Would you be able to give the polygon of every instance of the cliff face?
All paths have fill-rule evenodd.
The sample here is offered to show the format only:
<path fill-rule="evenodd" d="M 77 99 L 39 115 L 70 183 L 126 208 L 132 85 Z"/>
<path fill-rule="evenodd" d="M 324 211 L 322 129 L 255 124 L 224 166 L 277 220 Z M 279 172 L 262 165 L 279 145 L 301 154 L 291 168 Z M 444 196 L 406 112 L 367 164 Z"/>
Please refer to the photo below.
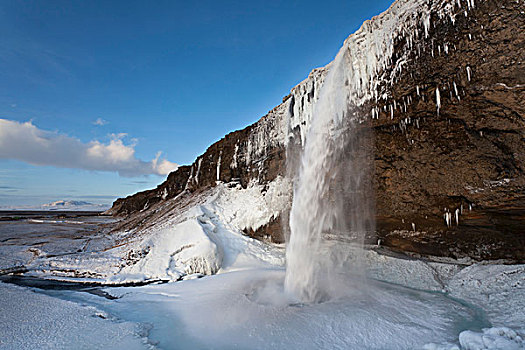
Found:
<path fill-rule="evenodd" d="M 364 77 L 374 76 L 369 82 L 358 79 L 356 83 L 363 92 L 357 111 L 367 117 L 364 126 L 373 130 L 374 160 L 375 172 L 373 180 L 377 219 L 377 232 L 368 234 L 370 242 L 380 238 L 385 245 L 402 251 L 460 258 L 525 260 L 525 72 L 523 64 L 525 53 L 524 2 L 520 0 L 483 1 L 463 0 L 398 0 L 387 12 L 365 23 L 361 29 L 347 40 L 355 58 L 370 55 L 365 51 L 376 50 L 373 60 L 367 57 L 347 63 Z M 328 67 L 315 70 L 286 97 L 282 103 L 253 125 L 231 133 L 209 147 L 192 165 L 180 167 L 155 189 L 117 200 L 109 213 L 126 217 L 123 227 L 158 218 L 161 204 L 178 196 L 184 202 L 216 185 L 217 181 L 244 187 L 267 184 L 280 176 L 294 179 L 298 156 L 306 140 L 309 125 Z M 282 242 L 286 233 L 287 211 L 262 227 L 245 229 L 246 233 L 258 238 L 270 236 L 273 241 Z M 379 31 L 389 40 L 374 41 Z M 398 21 L 409 24 L 400 27 Z"/>
<path fill-rule="evenodd" d="M 478 258 L 525 258 L 525 161 L 525 72 L 523 64 L 525 54 L 524 3 L 514 1 L 482 1 L 466 16 L 457 16 L 454 23 L 431 18 L 436 25 L 430 28 L 425 53 L 409 65 L 407 71 L 391 89 L 392 96 L 397 102 L 393 120 L 383 115 L 375 122 L 377 211 L 379 216 L 379 228 L 387 243 L 403 249 L 441 255 L 462 256 L 467 255 Z M 412 231 L 413 222 L 419 234 L 389 233 L 394 230 Z"/>

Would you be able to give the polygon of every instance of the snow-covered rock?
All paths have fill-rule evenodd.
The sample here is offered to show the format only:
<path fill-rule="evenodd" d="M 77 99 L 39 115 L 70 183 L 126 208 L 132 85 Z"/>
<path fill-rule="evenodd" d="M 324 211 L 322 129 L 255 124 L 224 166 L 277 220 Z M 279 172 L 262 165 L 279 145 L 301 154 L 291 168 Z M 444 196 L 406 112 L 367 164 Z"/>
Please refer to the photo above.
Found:
<path fill-rule="evenodd" d="M 147 252 L 146 256 L 135 264 L 123 268 L 118 275 L 110 279 L 111 282 L 136 280 L 141 281 L 150 279 L 157 280 L 178 280 L 183 276 L 197 273 L 209 275 L 216 273 L 222 265 L 222 253 L 219 248 L 211 239 L 197 219 L 193 218 L 182 222 L 170 228 L 165 228 L 148 237 L 141 245 Z"/>

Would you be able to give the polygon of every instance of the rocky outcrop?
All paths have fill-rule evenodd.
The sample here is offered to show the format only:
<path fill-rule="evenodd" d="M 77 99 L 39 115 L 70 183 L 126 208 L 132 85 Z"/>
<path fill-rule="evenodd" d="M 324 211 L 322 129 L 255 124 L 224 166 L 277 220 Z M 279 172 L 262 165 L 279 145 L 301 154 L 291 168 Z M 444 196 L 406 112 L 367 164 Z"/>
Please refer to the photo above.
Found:
<path fill-rule="evenodd" d="M 485 0 L 481 1 L 463 0 L 400 0 L 384 14 L 365 24 L 352 40 L 387 25 L 389 16 L 402 16 L 398 13 L 412 5 L 419 10 L 403 14 L 414 21 L 411 31 L 392 37 L 391 53 L 387 67 L 378 67 L 380 79 L 373 98 L 369 98 L 359 106 L 358 112 L 368 116 L 368 127 L 373 129 L 374 165 L 374 195 L 377 217 L 377 231 L 368 234 L 369 242 L 375 242 L 379 236 L 383 244 L 400 251 L 458 258 L 525 260 L 525 72 L 523 64 L 525 54 L 524 3 L 520 0 Z M 179 196 L 190 197 L 211 188 L 219 181 L 244 186 L 269 183 L 279 175 L 293 178 L 299 153 L 305 141 L 310 120 L 328 67 L 316 69 L 285 98 L 282 103 L 256 123 L 242 130 L 233 132 L 209 147 L 192 165 L 180 167 L 155 189 L 117 200 L 109 212 L 114 215 L 127 216 L 141 212 L 141 220 L 146 220 L 166 200 Z M 272 241 L 283 241 L 287 213 L 257 230 L 244 230 L 248 234 L 261 239 L 271 235 Z"/>

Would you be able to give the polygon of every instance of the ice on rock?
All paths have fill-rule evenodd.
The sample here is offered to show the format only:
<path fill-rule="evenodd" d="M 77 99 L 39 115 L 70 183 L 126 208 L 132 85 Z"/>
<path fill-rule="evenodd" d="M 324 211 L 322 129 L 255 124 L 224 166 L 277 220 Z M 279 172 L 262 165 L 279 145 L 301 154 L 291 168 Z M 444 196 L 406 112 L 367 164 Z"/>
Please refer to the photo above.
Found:
<path fill-rule="evenodd" d="M 239 146 L 238 141 L 235 146 L 234 154 L 232 158 L 232 163 L 231 161 L 230 167 L 234 169 L 237 168 L 238 165 L 237 160 L 239 150 Z"/>
<path fill-rule="evenodd" d="M 199 182 L 199 177 L 202 161 L 202 157 L 198 159 L 197 170 L 195 177 L 195 183 L 198 184 Z"/>
<path fill-rule="evenodd" d="M 272 220 L 279 216 L 290 204 L 291 184 L 288 179 L 278 176 L 275 180 L 271 182 L 266 186 L 262 186 L 252 185 L 245 189 L 238 189 L 221 188 L 220 193 L 216 198 L 213 204 L 216 211 L 224 222 L 240 230 L 248 229 L 255 230 L 267 224 Z"/>

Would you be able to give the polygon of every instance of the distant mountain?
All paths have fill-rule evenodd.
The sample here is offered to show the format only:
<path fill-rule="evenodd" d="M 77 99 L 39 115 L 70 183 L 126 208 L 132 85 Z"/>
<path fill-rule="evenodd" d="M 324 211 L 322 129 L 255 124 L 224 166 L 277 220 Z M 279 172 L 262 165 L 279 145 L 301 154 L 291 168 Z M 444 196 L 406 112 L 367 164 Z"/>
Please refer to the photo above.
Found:
<path fill-rule="evenodd" d="M 96 204 L 84 201 L 80 201 L 70 200 L 71 201 L 63 200 L 60 200 L 45 204 L 44 203 L 41 207 L 42 210 L 68 210 L 91 211 L 103 211 L 108 209 L 109 205 L 101 204 Z"/>
<path fill-rule="evenodd" d="M 93 203 L 82 201 L 68 201 L 60 200 L 58 201 L 52 202 L 47 204 L 43 204 L 42 207 L 46 207 L 53 208 L 60 207 L 60 208 L 72 206 L 77 206 L 94 205 Z"/>
<path fill-rule="evenodd" d="M 84 201 L 66 200 L 58 200 L 53 202 L 40 205 L 28 205 L 10 206 L 6 206 L 0 207 L 0 210 L 17 210 L 40 211 L 104 211 L 110 208 L 110 204 L 97 204 L 89 202 Z"/>

